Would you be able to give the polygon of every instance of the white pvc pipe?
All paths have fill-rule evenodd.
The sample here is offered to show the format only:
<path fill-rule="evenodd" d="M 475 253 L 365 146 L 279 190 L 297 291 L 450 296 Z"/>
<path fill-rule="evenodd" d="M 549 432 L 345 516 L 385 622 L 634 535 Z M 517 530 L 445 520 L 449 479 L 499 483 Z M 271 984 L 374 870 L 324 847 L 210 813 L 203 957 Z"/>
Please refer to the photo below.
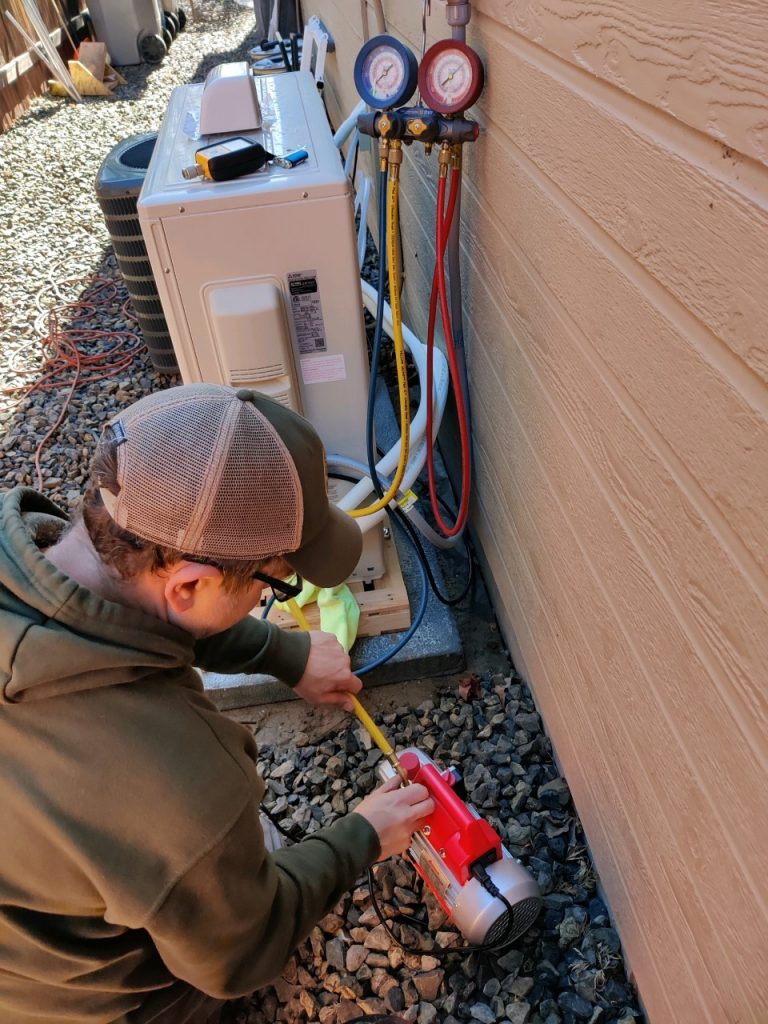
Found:
<path fill-rule="evenodd" d="M 425 438 L 426 428 L 427 397 L 426 388 L 426 347 L 404 323 L 402 329 L 404 343 L 416 364 L 420 383 L 420 399 L 417 411 L 411 422 L 409 434 L 410 440 L 410 455 L 400 487 L 400 491 L 407 491 L 419 475 L 426 461 L 427 447 Z M 441 350 L 435 348 L 433 355 L 433 441 L 439 429 L 447 398 L 449 382 L 447 361 Z M 373 483 L 367 475 L 351 488 L 337 503 L 340 508 L 347 511 L 357 508 L 373 491 Z M 377 471 L 383 476 L 392 475 L 398 464 L 402 440 L 398 440 L 377 464 Z M 362 302 L 375 317 L 379 293 L 369 284 L 361 279 Z M 358 525 L 364 533 L 386 516 L 386 508 L 367 516 L 357 518 Z M 384 305 L 383 327 L 390 338 L 393 333 L 391 309 L 386 301 Z"/>
<path fill-rule="evenodd" d="M 443 549 L 451 549 L 460 541 L 464 540 L 463 531 L 448 539 L 435 531 L 417 510 L 417 503 L 413 502 L 408 509 L 404 508 L 403 512 L 411 522 L 419 531 L 433 546 Z M 359 460 L 331 453 L 328 457 L 328 467 L 331 472 L 335 469 L 342 472 L 351 471 L 359 476 L 366 474 L 368 469 L 367 465 Z M 392 482 L 387 478 L 382 478 L 380 482 L 383 489 L 387 489 Z M 394 499 L 389 503 L 389 507 L 394 507 L 398 499 Z M 400 489 L 397 494 L 402 495 Z"/>
<path fill-rule="evenodd" d="M 337 148 L 341 148 L 356 127 L 358 116 L 366 111 L 367 107 L 364 101 L 360 100 L 349 115 L 339 126 L 333 136 L 333 141 Z"/>

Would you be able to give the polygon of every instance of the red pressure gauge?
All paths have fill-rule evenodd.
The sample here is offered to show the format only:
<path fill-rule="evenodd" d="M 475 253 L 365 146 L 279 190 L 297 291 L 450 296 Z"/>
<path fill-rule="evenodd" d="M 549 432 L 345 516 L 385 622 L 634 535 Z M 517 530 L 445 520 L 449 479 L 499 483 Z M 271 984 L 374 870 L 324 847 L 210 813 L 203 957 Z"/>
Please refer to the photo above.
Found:
<path fill-rule="evenodd" d="M 484 69 L 480 58 L 476 52 L 460 40 L 444 39 L 429 48 L 422 59 L 418 80 L 423 102 L 431 109 L 445 115 L 461 114 L 476 102 L 484 87 Z"/>

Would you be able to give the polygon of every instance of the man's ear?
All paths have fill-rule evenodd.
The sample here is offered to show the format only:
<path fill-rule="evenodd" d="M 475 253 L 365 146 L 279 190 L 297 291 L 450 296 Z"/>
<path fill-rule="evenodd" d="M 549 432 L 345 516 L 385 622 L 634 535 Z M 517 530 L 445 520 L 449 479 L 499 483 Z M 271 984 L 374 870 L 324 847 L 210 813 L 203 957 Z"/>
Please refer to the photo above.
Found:
<path fill-rule="evenodd" d="M 216 580 L 220 581 L 223 577 L 222 571 L 218 567 L 194 562 L 185 562 L 175 569 L 171 571 L 165 584 L 164 593 L 167 605 L 178 614 L 182 614 L 188 611 L 193 607 L 201 585 L 210 580 Z"/>

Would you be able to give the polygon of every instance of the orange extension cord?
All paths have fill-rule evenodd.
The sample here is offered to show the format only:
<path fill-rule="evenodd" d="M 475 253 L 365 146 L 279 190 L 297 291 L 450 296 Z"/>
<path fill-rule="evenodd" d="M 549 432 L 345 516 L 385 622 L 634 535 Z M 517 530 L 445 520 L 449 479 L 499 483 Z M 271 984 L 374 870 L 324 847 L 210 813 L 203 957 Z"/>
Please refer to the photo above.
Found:
<path fill-rule="evenodd" d="M 61 327 L 62 320 L 72 323 L 96 314 L 98 307 L 112 301 L 117 295 L 117 285 L 109 278 L 73 278 L 62 281 L 61 285 L 86 285 L 81 299 L 52 307 L 38 316 L 34 325 L 40 336 L 42 364 L 38 369 L 11 369 L 20 375 L 38 374 L 34 381 L 0 390 L 0 394 L 19 394 L 26 396 L 36 391 L 52 391 L 69 386 L 58 417 L 38 445 L 34 457 L 38 488 L 44 488 L 40 460 L 43 449 L 63 421 L 74 393 L 81 386 L 114 377 L 127 368 L 144 345 L 139 335 L 131 331 L 111 331 L 77 326 Z M 88 352 L 88 347 L 100 339 L 113 344 L 96 352 Z M 127 299 L 120 310 L 124 318 L 136 322 Z M 41 292 L 37 296 L 39 306 Z"/>

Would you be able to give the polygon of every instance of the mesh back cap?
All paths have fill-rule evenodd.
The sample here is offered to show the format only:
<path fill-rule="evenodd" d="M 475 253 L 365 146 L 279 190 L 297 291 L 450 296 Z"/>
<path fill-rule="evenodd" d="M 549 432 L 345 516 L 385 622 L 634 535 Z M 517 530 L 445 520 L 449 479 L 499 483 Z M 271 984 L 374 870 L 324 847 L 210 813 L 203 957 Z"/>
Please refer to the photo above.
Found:
<path fill-rule="evenodd" d="M 298 573 L 320 587 L 334 586 L 349 577 L 362 552 L 362 534 L 354 520 L 328 501 L 324 448 L 309 421 L 256 391 L 202 383 L 171 388 L 142 398 L 109 423 L 116 443 L 118 494 L 100 490 L 108 511 L 117 524 L 140 538 L 209 560 L 259 560 L 282 554 Z"/>

